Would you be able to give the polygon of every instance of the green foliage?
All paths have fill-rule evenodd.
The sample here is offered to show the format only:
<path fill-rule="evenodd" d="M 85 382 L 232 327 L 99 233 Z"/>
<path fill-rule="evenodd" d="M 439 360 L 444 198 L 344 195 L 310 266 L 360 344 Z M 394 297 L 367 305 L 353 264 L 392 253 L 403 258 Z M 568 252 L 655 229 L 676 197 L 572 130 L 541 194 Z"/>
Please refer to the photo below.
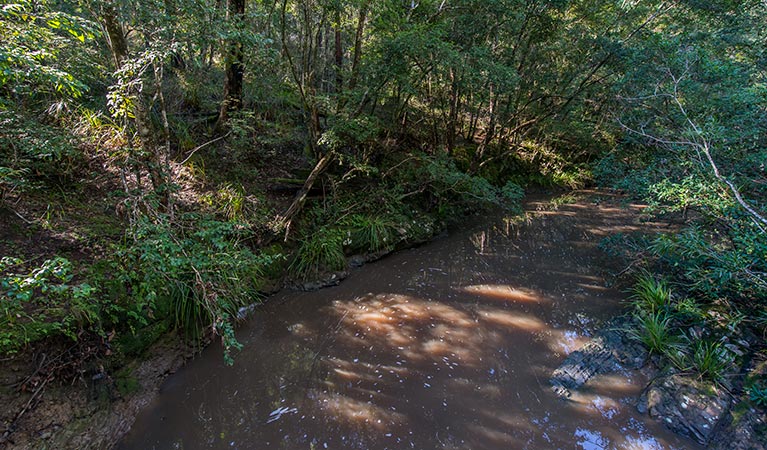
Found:
<path fill-rule="evenodd" d="M 84 162 L 83 154 L 76 146 L 77 140 L 65 130 L 58 127 L 41 123 L 37 120 L 27 119 L 14 110 L 0 108 L 0 183 L 6 191 L 14 189 L 20 191 L 42 181 L 53 182 L 69 181 Z"/>
<path fill-rule="evenodd" d="M 763 408 L 767 408 L 767 385 L 760 385 L 755 383 L 748 389 L 749 399 L 751 401 L 755 404 Z"/>
<path fill-rule="evenodd" d="M 375 252 L 389 248 L 396 244 L 396 235 L 395 224 L 389 221 L 384 217 L 368 215 L 354 214 L 344 221 L 344 226 L 348 227 L 349 231 L 343 245 L 353 250 L 365 252 Z"/>
<path fill-rule="evenodd" d="M 240 110 L 232 113 L 228 122 L 228 126 L 231 134 L 227 141 L 227 145 L 231 151 L 238 160 L 245 159 L 248 157 L 248 153 L 252 152 L 252 148 L 254 137 L 256 133 L 256 115 L 251 111 Z"/>
<path fill-rule="evenodd" d="M 675 309 L 680 318 L 695 323 L 701 323 L 705 322 L 705 313 L 696 300 L 692 298 L 688 297 L 676 302 Z"/>
<path fill-rule="evenodd" d="M 645 271 L 639 276 L 633 289 L 632 302 L 634 306 L 634 316 L 639 326 L 637 330 L 631 330 L 632 335 L 642 342 L 651 352 L 662 356 L 680 371 L 694 371 L 702 378 L 715 382 L 721 382 L 732 366 L 733 356 L 725 347 L 722 340 L 715 340 L 711 338 L 692 337 L 692 330 L 689 336 L 681 331 L 689 327 L 699 334 L 701 330 L 716 330 L 716 324 L 709 324 L 707 316 L 694 299 L 687 298 L 674 302 L 667 282 Z M 736 319 L 728 319 L 731 324 Z"/>
<path fill-rule="evenodd" d="M 413 164 L 396 172 L 398 186 L 406 191 L 406 195 L 423 192 L 432 199 L 438 214 L 441 218 L 453 217 L 472 210 L 500 207 L 513 210 L 519 208 L 523 192 L 522 188 L 515 183 L 509 181 L 501 188 L 494 186 L 483 177 L 471 175 L 458 170 L 454 161 L 446 157 L 434 157 L 424 156 L 418 164 Z"/>
<path fill-rule="evenodd" d="M 313 232 L 311 232 L 301 240 L 301 244 L 296 252 L 294 261 L 289 265 L 289 270 L 300 278 L 307 279 L 317 276 L 326 270 L 335 271 L 346 269 L 346 261 L 343 248 L 345 239 L 351 238 L 351 232 L 336 228 L 323 227 Z"/>
<path fill-rule="evenodd" d="M 568 194 L 564 194 L 557 197 L 550 201 L 550 205 L 555 209 L 559 208 L 561 206 L 576 203 L 578 200 L 578 196 L 569 192 Z"/>
<path fill-rule="evenodd" d="M 99 28 L 95 23 L 57 8 L 63 6 L 49 1 L 35 2 L 24 0 L 19 0 L 13 3 L 4 4 L 0 9 L 0 95 L 10 92 L 16 95 L 28 95 L 37 96 L 44 92 L 60 96 L 80 97 L 89 88 L 72 73 L 79 68 L 76 65 L 78 46 L 82 49 L 87 41 L 92 41 L 99 32 Z"/>
<path fill-rule="evenodd" d="M 660 237 L 647 248 L 660 264 L 659 268 L 682 290 L 695 296 L 698 304 L 704 307 L 724 298 L 744 309 L 759 307 L 767 296 L 767 235 L 738 201 L 733 189 L 756 211 L 764 211 L 764 165 L 764 139 L 755 137 L 753 130 L 763 128 L 767 122 L 762 70 L 758 68 L 765 48 L 762 21 L 766 5 L 754 3 L 742 7 L 736 15 L 721 3 L 712 9 L 691 3 L 661 19 L 675 33 L 668 33 L 650 29 L 642 30 L 640 39 L 623 54 L 623 77 L 615 86 L 621 101 L 614 106 L 614 112 L 624 132 L 612 151 L 595 164 L 596 179 L 602 185 L 620 189 L 650 204 L 650 211 L 658 213 L 680 213 L 691 220 L 678 232 Z"/>
<path fill-rule="evenodd" d="M 500 191 L 500 197 L 505 206 L 512 211 L 517 212 L 522 212 L 522 201 L 525 195 L 524 189 L 517 184 L 511 181 L 507 181 Z"/>
<path fill-rule="evenodd" d="M 724 296 L 760 299 L 767 293 L 767 279 L 764 274 L 767 273 L 767 236 L 754 231 L 749 227 L 736 226 L 730 229 L 729 236 L 715 231 L 706 231 L 703 227 L 693 226 L 675 235 L 661 235 L 650 248 L 661 260 L 674 270 L 675 274 L 691 289 L 705 298 L 711 300 Z"/>
<path fill-rule="evenodd" d="M 60 257 L 44 261 L 41 265 L 21 273 L 17 271 L 30 264 L 17 258 L 3 257 L 0 261 L 0 328 L 0 354 L 13 354 L 30 344 L 46 337 L 61 335 L 77 340 L 78 332 L 86 327 L 99 331 L 101 315 L 108 305 L 103 304 L 96 288 L 86 283 L 73 284 L 74 275 L 72 265 L 69 260 Z"/>
<path fill-rule="evenodd" d="M 676 341 L 665 347 L 662 354 L 674 366 L 681 371 L 697 373 L 700 378 L 716 383 L 721 383 L 732 368 L 733 358 L 721 342 L 710 339 L 691 338 L 685 335 L 683 340 Z"/>
<path fill-rule="evenodd" d="M 721 381 L 732 362 L 732 358 L 730 354 L 720 341 L 702 340 L 695 340 L 692 344 L 692 364 L 701 377 L 716 382 Z"/>
<path fill-rule="evenodd" d="M 128 288 L 129 300 L 125 306 L 127 323 L 144 324 L 153 317 L 169 319 L 174 326 L 195 337 L 204 329 L 210 329 L 221 336 L 225 350 L 225 357 L 229 360 L 231 351 L 239 346 L 234 336 L 233 321 L 237 318 L 239 308 L 257 301 L 263 270 L 280 255 L 265 255 L 254 253 L 241 243 L 246 236 L 244 229 L 236 222 L 221 222 L 197 215 L 188 215 L 176 219 L 181 223 L 172 223 L 165 221 L 159 223 L 141 222 L 132 234 L 134 242 L 118 251 L 114 269 L 115 277 L 113 281 Z"/>
<path fill-rule="evenodd" d="M 636 313 L 635 317 L 640 328 L 630 330 L 633 336 L 645 345 L 650 352 L 662 355 L 673 351 L 679 340 L 672 324 L 673 320 L 673 316 L 664 311 L 654 311 L 646 313 Z"/>
<path fill-rule="evenodd" d="M 634 305 L 642 314 L 649 313 L 654 313 L 660 311 L 668 311 L 671 306 L 671 291 L 665 280 L 658 280 L 651 274 L 646 272 L 641 274 L 634 286 L 632 298 L 634 301 Z"/>

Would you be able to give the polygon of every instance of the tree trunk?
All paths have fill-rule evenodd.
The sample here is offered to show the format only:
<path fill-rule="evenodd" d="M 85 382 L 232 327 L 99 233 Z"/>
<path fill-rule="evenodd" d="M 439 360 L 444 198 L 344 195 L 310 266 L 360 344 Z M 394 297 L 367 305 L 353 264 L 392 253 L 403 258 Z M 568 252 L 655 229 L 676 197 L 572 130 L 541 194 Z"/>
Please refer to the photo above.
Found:
<path fill-rule="evenodd" d="M 334 42 L 335 46 L 334 50 L 335 68 L 335 90 L 337 94 L 341 94 L 343 90 L 343 77 L 342 73 L 343 65 L 343 50 L 342 45 L 341 20 L 340 10 L 337 10 L 335 19 L 336 19 Z"/>
<path fill-rule="evenodd" d="M 359 64 L 361 58 L 362 48 L 362 43 L 364 31 L 369 5 L 369 1 L 365 1 L 360 8 L 355 38 L 354 49 L 352 59 L 351 73 L 348 86 L 348 89 L 353 90 L 356 86 L 358 80 Z"/>
<path fill-rule="evenodd" d="M 334 156 L 334 152 L 330 151 L 319 160 L 299 191 L 288 209 L 281 215 L 277 217 L 278 224 L 285 227 L 285 240 L 287 240 L 290 231 L 290 227 L 293 217 L 302 209 L 308 195 L 317 179 L 327 168 Z"/>
<path fill-rule="evenodd" d="M 215 128 L 219 131 L 223 129 L 228 121 L 230 112 L 238 110 L 242 107 L 243 77 L 244 79 L 244 55 L 242 42 L 238 39 L 234 39 L 230 38 L 226 49 L 225 66 L 225 80 L 223 101 L 220 108 L 219 117 Z M 240 26 L 239 22 L 244 18 L 245 10 L 245 0 L 228 0 L 226 16 L 228 22 L 238 27 Z"/>
<path fill-rule="evenodd" d="M 110 1 L 105 1 L 102 6 L 101 16 L 107 37 L 107 43 L 112 55 L 116 70 L 118 70 L 122 67 L 123 63 L 128 56 L 128 46 L 122 26 L 119 21 L 114 3 Z"/>
<path fill-rule="evenodd" d="M 133 125 L 139 138 L 140 150 L 131 149 L 127 163 L 134 168 L 137 186 L 141 189 L 141 169 L 145 169 L 149 176 L 154 191 L 160 198 L 167 211 L 172 213 L 172 203 L 167 185 L 168 175 L 169 128 L 162 89 L 162 62 L 157 61 L 153 62 L 156 94 L 160 100 L 166 147 L 155 146 L 147 103 L 145 99 L 143 80 L 139 79 L 138 83 L 128 80 L 132 86 L 127 93 L 133 100 L 132 115 L 124 117 L 126 129 Z M 115 3 L 111 1 L 106 1 L 102 4 L 101 13 L 101 18 L 115 66 L 116 71 L 121 78 L 125 76 L 121 71 L 130 57 L 128 44 L 123 27 L 119 20 L 118 13 Z M 120 79 L 121 84 L 127 80 Z"/>
<path fill-rule="evenodd" d="M 452 155 L 455 145 L 455 136 L 457 124 L 459 101 L 460 96 L 459 94 L 458 77 L 454 68 L 451 68 L 449 72 L 449 76 L 451 84 L 450 93 L 449 115 L 448 115 L 446 135 L 446 142 L 448 153 Z"/>

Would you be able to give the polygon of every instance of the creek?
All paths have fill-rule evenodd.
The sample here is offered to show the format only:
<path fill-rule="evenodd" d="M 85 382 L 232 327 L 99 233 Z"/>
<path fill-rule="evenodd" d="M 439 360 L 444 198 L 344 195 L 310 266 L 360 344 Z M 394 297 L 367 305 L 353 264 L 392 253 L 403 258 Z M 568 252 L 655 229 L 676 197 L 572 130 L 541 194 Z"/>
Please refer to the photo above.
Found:
<path fill-rule="evenodd" d="M 213 345 L 165 381 L 160 394 L 140 414 L 118 449 L 535 449 L 668 449 L 699 448 L 635 411 L 636 397 L 647 382 L 639 372 L 599 377 L 567 402 L 555 396 L 547 380 L 566 356 L 588 340 L 603 322 L 622 312 L 627 294 L 606 285 L 605 274 L 621 271 L 597 246 L 607 235 L 653 230 L 665 225 L 639 221 L 640 205 L 619 205 L 620 198 L 586 193 L 577 202 L 553 208 L 548 201 L 527 201 L 527 220 L 493 217 L 425 245 L 397 253 L 352 272 L 339 286 L 312 292 L 283 291 L 266 300 L 237 331 L 243 346 L 231 368 L 224 365 L 220 347 Z"/>

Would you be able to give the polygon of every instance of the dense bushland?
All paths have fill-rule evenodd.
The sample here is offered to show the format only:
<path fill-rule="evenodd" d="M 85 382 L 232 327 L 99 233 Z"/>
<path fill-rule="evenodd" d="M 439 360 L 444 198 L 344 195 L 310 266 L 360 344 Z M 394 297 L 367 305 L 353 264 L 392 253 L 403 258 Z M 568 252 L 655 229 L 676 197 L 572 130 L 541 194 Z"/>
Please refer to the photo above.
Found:
<path fill-rule="evenodd" d="M 136 356 L 159 335 L 177 328 L 196 340 L 215 332 L 228 351 L 237 347 L 233 326 L 241 308 L 284 277 L 309 280 L 346 268 L 348 255 L 383 252 L 423 240 L 469 212 L 518 208 L 525 185 L 583 187 L 593 183 L 623 191 L 650 204 L 652 214 L 683 213 L 686 223 L 678 233 L 619 244 L 648 271 L 637 284 L 638 338 L 680 368 L 692 368 L 716 381 L 732 362 L 722 348 L 727 329 L 764 336 L 767 319 L 767 206 L 764 2 L 459 0 L 378 0 L 174 1 L 20 1 L 4 4 L 0 10 L 0 210 L 2 217 L 0 353 L 13 354 L 32 349 L 42 340 L 98 338 L 114 354 Z M 700 324 L 706 339 L 678 332 Z M 756 399 L 767 387 L 763 379 L 752 384 Z"/>

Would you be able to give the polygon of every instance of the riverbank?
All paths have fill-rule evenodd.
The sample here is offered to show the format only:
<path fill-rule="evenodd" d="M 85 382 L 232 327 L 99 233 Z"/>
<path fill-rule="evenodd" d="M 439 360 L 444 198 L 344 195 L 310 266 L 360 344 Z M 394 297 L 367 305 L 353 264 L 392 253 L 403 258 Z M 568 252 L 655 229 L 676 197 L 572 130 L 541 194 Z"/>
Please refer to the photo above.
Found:
<path fill-rule="evenodd" d="M 3 425 L 0 448 L 6 449 L 59 448 L 98 449 L 111 447 L 130 427 L 137 413 L 154 399 L 163 381 L 209 345 L 218 346 L 219 339 L 208 328 L 203 336 L 190 335 L 180 328 L 159 317 L 137 330 L 118 334 L 113 330 L 103 336 L 81 329 L 73 340 L 55 336 L 41 339 L 4 359 L 0 374 L 0 403 L 4 404 L 0 418 Z M 339 284 L 351 271 L 396 251 L 420 245 L 445 231 L 446 224 L 436 215 L 416 211 L 412 221 L 398 226 L 388 237 L 390 241 L 371 250 L 363 246 L 349 247 L 366 253 L 349 252 L 342 270 L 330 270 L 320 264 L 305 272 L 294 272 L 287 263 L 300 259 L 301 246 L 259 244 L 271 253 L 282 252 L 275 265 L 259 282 L 259 291 L 251 300 L 257 302 L 239 308 L 238 319 L 243 319 L 258 306 L 263 298 L 283 290 L 311 291 Z M 111 225 L 110 232 L 99 237 L 75 234 L 89 229 L 80 223 L 58 224 L 24 233 L 23 217 L 3 222 L 0 232 L 6 237 L 4 250 L 10 252 L 22 246 L 29 246 L 24 260 L 35 261 L 52 254 L 68 256 L 82 267 L 94 267 L 106 258 L 106 249 L 118 240 L 120 222 L 97 216 Z M 56 226 L 67 226 L 69 234 L 56 235 Z M 78 204 L 79 209 L 92 210 L 92 205 Z M 302 224 L 297 233 L 316 225 Z M 348 229 L 350 241 L 354 229 Z"/>
<path fill-rule="evenodd" d="M 633 335 L 633 331 L 642 326 L 632 316 L 622 316 L 609 322 L 584 346 L 568 356 L 548 379 L 555 393 L 566 402 L 591 386 L 601 377 L 624 377 L 631 373 L 641 372 L 649 381 L 632 403 L 640 413 L 646 414 L 676 433 L 686 436 L 711 449 L 762 450 L 767 446 L 767 411 L 752 402 L 744 388 L 746 380 L 760 375 L 765 369 L 767 362 L 751 350 L 762 344 L 753 338 L 728 343 L 726 348 L 735 354 L 749 357 L 742 359 L 742 365 L 734 368 L 733 376 L 721 384 L 708 381 L 695 374 L 681 371 L 670 366 L 656 355 L 649 354 L 647 350 Z"/>
<path fill-rule="evenodd" d="M 301 184 L 311 169 L 310 162 L 297 146 L 289 152 L 272 153 L 235 168 L 227 162 L 231 143 L 224 140 L 220 147 L 206 148 L 206 157 L 195 164 L 171 164 L 174 193 L 172 205 L 161 205 L 130 186 L 120 186 L 122 169 L 102 151 L 90 152 L 82 167 L 78 166 L 79 184 L 11 191 L 0 205 L 0 256 L 0 284 L 3 297 L 0 333 L 0 358 L 4 359 L 0 397 L 7 406 L 0 413 L 0 446 L 26 446 L 54 435 L 76 435 L 84 425 L 79 418 L 106 413 L 115 401 L 132 411 L 134 394 L 145 383 L 151 390 L 186 358 L 214 340 L 222 343 L 229 361 L 239 346 L 234 326 L 239 316 L 270 293 L 287 284 L 310 290 L 338 283 L 350 266 L 426 241 L 466 215 L 495 208 L 516 208 L 523 190 L 510 181 L 500 189 L 481 177 L 461 173 L 451 161 L 424 154 L 391 152 L 382 167 L 387 171 L 358 174 L 358 168 L 337 161 L 313 179 L 318 185 L 302 195 Z M 300 212 L 286 224 L 278 218 L 300 197 L 303 201 Z M 159 370 L 141 369 L 155 355 L 154 342 L 170 355 L 148 365 Z M 74 432 L 61 431 L 65 425 L 77 422 Z"/>
<path fill-rule="evenodd" d="M 571 195 L 555 201 L 528 202 L 525 218 L 489 220 L 481 226 L 453 231 L 447 237 L 412 250 L 399 252 L 356 271 L 338 286 L 311 292 L 282 292 L 257 310 L 241 331 L 244 347 L 231 368 L 223 367 L 218 348 L 211 347 L 168 380 L 156 401 L 140 414 L 135 426 L 118 448 L 162 448 L 172 446 L 217 448 L 248 447 L 258 442 L 268 448 L 334 447 L 353 448 L 439 448 L 453 446 L 472 448 L 566 448 L 598 439 L 617 448 L 631 448 L 632 442 L 672 443 L 675 448 L 697 447 L 670 434 L 623 403 L 642 388 L 634 382 L 603 386 L 575 403 L 563 404 L 545 385 L 545 374 L 622 308 L 622 292 L 605 281 L 622 269 L 598 249 L 603 238 L 613 233 L 631 233 L 663 228 L 665 224 L 640 221 L 641 206 L 624 203 L 619 197 L 593 194 L 586 196 Z"/>
<path fill-rule="evenodd" d="M 150 405 L 156 404 L 160 387 L 168 377 L 184 366 L 201 348 L 171 332 L 149 348 L 142 358 L 127 362 L 118 373 L 105 371 L 82 377 L 72 385 L 48 386 L 37 399 L 33 390 L 21 395 L 5 395 L 4 402 L 17 410 L 30 406 L 14 435 L 15 441 L 6 443 L 6 448 L 38 448 L 41 443 L 54 448 L 104 448 L 112 446 L 129 431 L 136 417 Z M 514 246 L 530 249 L 531 254 L 566 255 L 577 242 L 586 239 L 596 258 L 592 264 L 579 265 L 577 279 L 587 280 L 585 291 L 582 282 L 566 295 L 579 297 L 588 292 L 603 292 L 597 281 L 600 277 L 609 284 L 627 287 L 616 275 L 622 271 L 624 262 L 608 257 L 595 247 L 616 233 L 623 234 L 650 232 L 665 229 L 668 225 L 661 222 L 649 223 L 638 214 L 642 208 L 610 193 L 586 192 L 563 195 L 549 199 L 537 195 L 525 202 L 526 215 L 505 221 L 503 235 L 511 239 Z M 736 442 L 729 437 L 737 434 L 747 449 L 759 424 L 759 417 L 735 407 L 717 417 L 719 430 L 727 427 L 727 418 L 736 416 L 745 420 L 729 421 L 730 435 L 719 432 L 708 442 Z M 572 352 L 592 334 L 597 332 L 597 323 L 611 319 L 609 314 L 595 321 L 584 315 L 578 315 L 578 331 L 557 344 L 551 354 Z M 634 345 L 629 357 L 601 358 L 603 368 L 591 368 L 589 373 L 581 373 L 581 382 L 571 385 L 561 384 L 569 389 L 578 387 L 609 366 L 614 371 L 616 362 L 632 361 L 629 366 L 637 367 L 650 360 Z M 331 273 L 314 281 L 285 281 L 280 283 L 296 292 L 338 285 L 351 272 L 346 271 L 339 273 Z M 471 236 L 472 245 L 479 254 L 493 254 L 497 242 L 492 233 L 480 233 Z M 16 375 L 34 370 L 31 361 L 28 366 L 10 365 L 4 381 L 11 383 Z M 354 267 L 386 255 L 389 251 L 349 258 L 349 266 Z M 594 217 L 583 221 L 590 207 L 608 211 L 609 216 Z M 278 296 L 280 307 L 266 305 L 273 314 L 282 309 L 288 290 Z M 594 403 L 582 404 L 583 395 L 573 404 L 577 408 L 600 408 Z M 537 269 L 538 265 L 532 260 L 525 263 L 519 259 L 520 268 Z M 215 344 L 206 352 L 221 360 L 220 351 Z M 564 272 L 547 264 L 542 269 L 555 271 L 560 278 Z M 505 298 L 503 294 L 488 291 L 481 296 Z M 654 380 L 657 374 L 645 368 L 644 376 Z M 504 326 L 518 327 L 523 325 L 516 318 Z M 580 352 L 571 353 L 567 361 L 572 362 Z M 652 389 L 644 389 L 642 396 L 647 399 Z M 677 398 L 672 392 L 671 399 L 664 401 L 667 406 Z M 656 418 L 665 421 L 667 416 L 655 414 Z M 256 319 L 268 329 L 275 327 Z M 263 307 L 249 308 L 257 314 Z M 575 227 L 573 221 L 579 217 L 581 222 Z M 562 318 L 558 327 L 568 322 Z M 613 335 L 606 342 L 616 342 Z"/>

